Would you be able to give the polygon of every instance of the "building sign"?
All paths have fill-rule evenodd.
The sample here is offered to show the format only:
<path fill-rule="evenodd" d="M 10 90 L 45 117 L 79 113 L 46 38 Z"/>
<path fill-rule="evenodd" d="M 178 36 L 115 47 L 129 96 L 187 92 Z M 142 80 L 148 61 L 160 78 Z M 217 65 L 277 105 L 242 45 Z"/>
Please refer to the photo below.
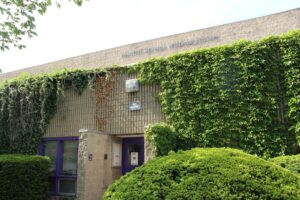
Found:
<path fill-rule="evenodd" d="M 129 105 L 129 110 L 134 111 L 142 109 L 141 108 L 141 102 L 139 101 L 132 101 L 134 102 L 130 102 Z"/>
<path fill-rule="evenodd" d="M 198 38 L 190 40 L 181 41 L 173 43 L 168 46 L 162 46 L 143 48 L 132 51 L 127 52 L 122 54 L 123 59 L 124 58 L 128 58 L 140 56 L 145 54 L 150 55 L 153 53 L 162 52 L 173 49 L 179 49 L 190 46 L 195 46 L 207 43 L 213 41 L 217 40 L 220 38 L 217 36 L 208 36 L 206 37 Z"/>

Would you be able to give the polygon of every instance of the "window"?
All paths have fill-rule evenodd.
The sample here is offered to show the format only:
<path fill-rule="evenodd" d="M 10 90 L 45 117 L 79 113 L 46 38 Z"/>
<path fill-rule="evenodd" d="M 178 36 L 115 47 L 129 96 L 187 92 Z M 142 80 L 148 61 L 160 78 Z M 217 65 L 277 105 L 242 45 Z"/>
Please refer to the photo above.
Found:
<path fill-rule="evenodd" d="M 73 137 L 69 138 L 44 138 L 40 148 L 40 154 L 50 157 L 51 161 L 51 164 L 49 178 L 49 186 L 48 190 L 51 195 L 60 195 L 73 196 L 76 194 L 77 174 L 77 169 L 78 147 L 78 137 Z"/>

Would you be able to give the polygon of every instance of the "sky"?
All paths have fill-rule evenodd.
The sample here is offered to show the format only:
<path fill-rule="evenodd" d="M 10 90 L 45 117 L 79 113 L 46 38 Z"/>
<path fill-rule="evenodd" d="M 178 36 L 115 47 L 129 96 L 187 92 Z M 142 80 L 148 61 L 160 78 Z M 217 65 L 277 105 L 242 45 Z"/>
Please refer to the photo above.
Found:
<path fill-rule="evenodd" d="M 284 11 L 300 7 L 300 0 L 89 0 L 79 7 L 72 3 L 64 0 L 60 9 L 55 6 L 50 7 L 46 14 L 42 16 L 36 16 L 36 23 L 38 36 L 30 39 L 25 39 L 22 41 L 27 47 L 21 50 L 11 47 L 9 51 L 0 52 L 0 68 L 4 73 L 20 69 L 84 54 L 133 43 L 156 38 L 195 30 L 257 17 Z"/>

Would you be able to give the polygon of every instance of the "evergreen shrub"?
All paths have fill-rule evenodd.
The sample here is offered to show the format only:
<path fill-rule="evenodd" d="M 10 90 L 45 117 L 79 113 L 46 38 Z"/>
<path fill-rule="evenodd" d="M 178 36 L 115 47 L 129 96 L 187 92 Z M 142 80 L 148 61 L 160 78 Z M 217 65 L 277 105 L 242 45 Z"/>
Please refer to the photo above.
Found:
<path fill-rule="evenodd" d="M 159 157 L 132 171 L 122 177 L 109 187 L 104 196 L 104 200 L 116 200 L 157 199 L 187 199 L 191 200 L 208 199 L 245 199 L 249 200 L 254 199 L 283 199 L 296 200 L 300 199 L 300 180 L 297 175 L 258 157 L 247 154 L 241 151 L 227 148 L 197 148 L 170 154 L 167 156 Z"/>
<path fill-rule="evenodd" d="M 270 160 L 271 161 L 281 166 L 282 167 L 287 169 L 291 171 L 299 174 L 300 176 L 300 154 L 296 155 L 282 156 L 276 157 Z"/>
<path fill-rule="evenodd" d="M 47 195 L 48 179 L 48 170 L 50 163 L 49 158 L 40 156 L 16 155 L 0 155 L 0 200 L 45 200 Z"/>
<path fill-rule="evenodd" d="M 156 154 L 158 156 L 166 155 L 171 151 L 176 151 L 177 149 L 178 138 L 174 130 L 174 128 L 169 125 L 165 123 L 156 123 L 158 124 L 149 125 L 145 132 L 147 140 L 148 139 L 154 145 Z"/>

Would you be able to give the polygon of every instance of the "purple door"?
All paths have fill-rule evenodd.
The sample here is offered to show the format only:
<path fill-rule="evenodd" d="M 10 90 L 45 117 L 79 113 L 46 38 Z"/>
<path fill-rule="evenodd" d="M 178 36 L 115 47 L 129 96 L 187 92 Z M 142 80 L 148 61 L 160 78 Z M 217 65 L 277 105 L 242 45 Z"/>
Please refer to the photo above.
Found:
<path fill-rule="evenodd" d="M 140 138 L 125 138 L 123 139 L 122 148 L 122 172 L 123 176 L 126 172 L 128 172 L 141 165 L 144 163 L 144 138 L 142 137 L 138 137 Z"/>

